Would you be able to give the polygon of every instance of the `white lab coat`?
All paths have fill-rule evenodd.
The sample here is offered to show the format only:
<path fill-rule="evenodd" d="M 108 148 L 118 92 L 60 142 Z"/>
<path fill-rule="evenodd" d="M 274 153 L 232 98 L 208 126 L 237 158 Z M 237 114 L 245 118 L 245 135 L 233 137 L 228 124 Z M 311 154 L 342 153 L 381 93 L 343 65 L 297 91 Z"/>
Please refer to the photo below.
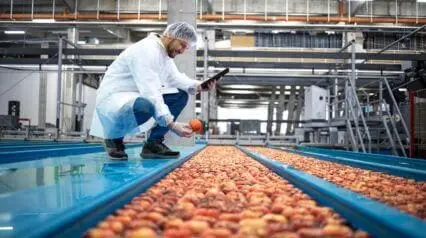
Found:
<path fill-rule="evenodd" d="M 179 72 L 173 60 L 168 56 L 165 48 L 156 34 L 150 34 L 148 37 L 132 45 L 122 52 L 111 65 L 108 69 L 97 91 L 96 106 L 92 122 L 90 133 L 91 135 L 108 139 L 124 137 L 126 135 L 138 133 L 150 129 L 156 122 L 163 126 L 167 126 L 165 118 L 173 118 L 168 107 L 164 102 L 162 95 L 164 91 L 170 92 L 169 88 L 181 89 L 193 95 L 198 82 L 189 78 L 184 74 Z M 155 116 L 139 127 L 133 113 L 133 104 L 137 97 L 142 97 L 149 100 L 154 106 L 156 111 Z"/>

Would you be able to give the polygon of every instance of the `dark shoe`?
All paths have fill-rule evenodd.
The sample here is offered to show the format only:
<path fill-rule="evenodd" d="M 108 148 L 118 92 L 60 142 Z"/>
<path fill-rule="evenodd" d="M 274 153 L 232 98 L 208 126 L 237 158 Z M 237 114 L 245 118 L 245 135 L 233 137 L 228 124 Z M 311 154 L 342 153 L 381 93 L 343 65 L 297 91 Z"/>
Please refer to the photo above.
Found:
<path fill-rule="evenodd" d="M 128 156 L 125 152 L 125 147 L 122 139 L 105 139 L 104 142 L 106 151 L 112 160 L 127 160 Z"/>
<path fill-rule="evenodd" d="M 177 151 L 173 151 L 160 141 L 147 141 L 144 145 L 141 153 L 140 154 L 141 157 L 146 158 L 178 158 L 181 152 Z"/>

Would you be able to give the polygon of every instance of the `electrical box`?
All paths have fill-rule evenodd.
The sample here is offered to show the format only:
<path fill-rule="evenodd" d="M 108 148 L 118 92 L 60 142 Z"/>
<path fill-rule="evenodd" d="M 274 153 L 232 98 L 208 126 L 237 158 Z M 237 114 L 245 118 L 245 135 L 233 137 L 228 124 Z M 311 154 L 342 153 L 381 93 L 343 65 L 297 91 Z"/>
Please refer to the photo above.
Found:
<path fill-rule="evenodd" d="M 317 121 L 324 120 L 328 120 L 328 109 L 327 105 L 328 103 L 329 91 L 320 87 L 313 85 L 305 89 L 304 114 L 304 120 L 306 121 L 312 120 Z"/>
<path fill-rule="evenodd" d="M 20 101 L 9 101 L 8 104 L 8 115 L 18 117 L 19 119 L 20 115 Z"/>
<path fill-rule="evenodd" d="M 260 133 L 260 121 L 258 120 L 241 120 L 240 123 L 240 131 L 242 135 L 259 135 Z"/>

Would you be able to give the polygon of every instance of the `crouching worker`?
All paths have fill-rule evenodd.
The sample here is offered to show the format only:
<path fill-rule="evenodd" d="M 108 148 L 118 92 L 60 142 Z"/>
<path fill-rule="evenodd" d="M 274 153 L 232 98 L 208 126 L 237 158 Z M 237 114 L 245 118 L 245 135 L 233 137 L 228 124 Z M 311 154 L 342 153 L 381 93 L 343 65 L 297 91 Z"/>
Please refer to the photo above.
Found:
<path fill-rule="evenodd" d="M 129 135 L 144 131 L 152 128 L 150 135 L 141 152 L 141 157 L 146 158 L 154 157 L 159 158 L 177 158 L 180 152 L 171 150 L 163 142 L 165 134 L 170 130 L 182 137 L 191 137 L 194 133 L 187 123 L 174 122 L 185 106 L 188 100 L 188 93 L 193 94 L 203 91 L 207 91 L 215 87 L 215 83 L 211 83 L 207 89 L 202 89 L 199 82 L 188 77 L 184 74 L 179 72 L 173 60 L 177 56 L 196 44 L 197 38 L 195 28 L 184 21 L 168 25 L 163 34 L 151 33 L 148 37 L 132 45 L 122 52 L 110 66 L 104 76 L 97 93 L 95 110 L 92 122 L 90 134 L 104 139 L 105 147 L 111 159 L 127 159 L 123 139 L 125 135 Z"/>

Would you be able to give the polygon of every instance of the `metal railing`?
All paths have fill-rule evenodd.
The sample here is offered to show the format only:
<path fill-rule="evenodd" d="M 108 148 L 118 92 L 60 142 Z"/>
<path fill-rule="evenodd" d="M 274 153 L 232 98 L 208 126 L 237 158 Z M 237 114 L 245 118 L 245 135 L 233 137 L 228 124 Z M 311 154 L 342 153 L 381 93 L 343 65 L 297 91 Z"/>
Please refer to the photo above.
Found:
<path fill-rule="evenodd" d="M 391 124 L 394 135 L 396 138 L 400 147 L 400 151 L 401 150 L 404 157 L 407 157 L 407 155 L 405 151 L 405 149 L 400 136 L 397 129 L 394 117 L 390 114 L 389 110 L 385 110 L 387 117 L 385 116 L 382 118 L 384 125 L 386 129 L 392 146 L 392 150 L 394 154 L 394 155 L 398 156 L 399 154 L 397 150 L 396 149 L 396 145 L 394 141 L 393 140 L 393 136 L 391 132 L 390 132 L 387 124 L 388 122 L 387 120 L 388 118 L 391 123 Z"/>
<path fill-rule="evenodd" d="M 348 79 L 348 89 L 353 95 L 352 99 L 353 98 L 355 102 L 355 108 L 350 101 L 350 98 L 347 97 L 346 100 L 350 112 L 351 112 L 356 128 L 360 143 L 363 149 L 363 152 L 366 152 L 365 147 L 363 141 L 364 136 L 361 133 L 359 127 L 359 123 L 358 114 L 360 116 L 364 131 L 364 133 L 367 138 L 367 149 L 370 154 L 371 152 L 371 137 L 368 126 L 366 122 L 365 118 L 362 112 L 362 108 L 351 80 Z"/>
<path fill-rule="evenodd" d="M 399 107 L 394 96 L 392 92 L 392 90 L 389 84 L 387 79 L 385 78 L 383 78 L 383 80 L 385 83 L 387 89 L 389 93 L 391 99 L 398 115 L 400 117 L 401 121 L 402 124 L 405 132 L 407 136 L 407 143 L 410 143 L 410 134 L 406 123 L 403 117 Z"/>

